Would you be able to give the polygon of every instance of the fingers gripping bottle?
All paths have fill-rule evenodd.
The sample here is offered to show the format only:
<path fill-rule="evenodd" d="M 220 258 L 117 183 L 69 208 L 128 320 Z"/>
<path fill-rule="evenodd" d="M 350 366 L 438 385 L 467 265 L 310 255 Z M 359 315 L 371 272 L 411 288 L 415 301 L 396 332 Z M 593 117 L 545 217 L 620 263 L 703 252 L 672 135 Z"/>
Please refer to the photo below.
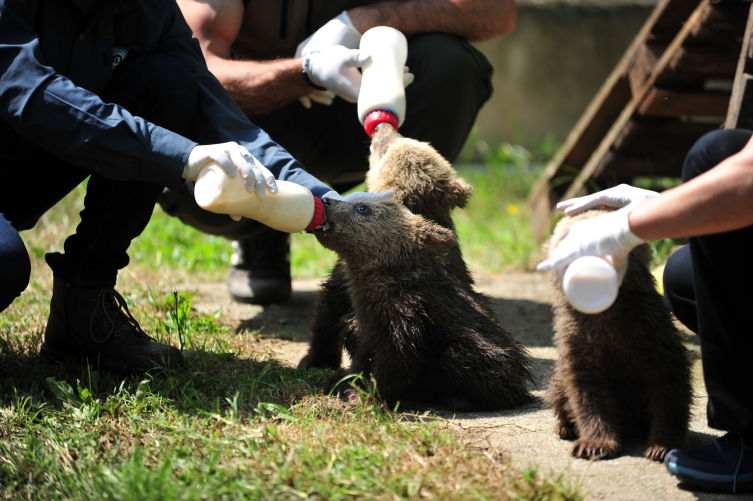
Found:
<path fill-rule="evenodd" d="M 617 272 L 612 264 L 608 259 L 592 256 L 584 256 L 573 261 L 565 270 L 562 280 L 563 291 L 567 299 L 576 310 L 589 314 L 601 313 L 606 310 L 613 304 L 617 297 L 619 289 L 619 281 Z"/>
<path fill-rule="evenodd" d="M 247 191 L 242 176 L 238 175 L 231 179 L 220 166 L 212 162 L 199 173 L 194 190 L 194 194 L 197 204 L 204 209 L 212 212 L 231 215 L 235 220 L 241 216 L 256 220 L 276 230 L 290 233 L 294 233 L 317 226 L 322 220 L 322 204 L 307 188 L 294 183 L 277 180 L 278 193 L 274 194 L 267 192 L 265 197 L 260 198 L 255 194 Z"/>
<path fill-rule="evenodd" d="M 381 26 L 368 30 L 361 38 L 360 49 L 371 55 L 371 62 L 362 68 L 362 81 L 357 106 L 359 119 L 369 136 L 372 136 L 377 126 L 382 123 L 390 123 L 396 130 L 404 122 L 406 107 L 404 79 L 404 70 L 407 57 L 407 39 L 401 32 L 393 28 Z"/>

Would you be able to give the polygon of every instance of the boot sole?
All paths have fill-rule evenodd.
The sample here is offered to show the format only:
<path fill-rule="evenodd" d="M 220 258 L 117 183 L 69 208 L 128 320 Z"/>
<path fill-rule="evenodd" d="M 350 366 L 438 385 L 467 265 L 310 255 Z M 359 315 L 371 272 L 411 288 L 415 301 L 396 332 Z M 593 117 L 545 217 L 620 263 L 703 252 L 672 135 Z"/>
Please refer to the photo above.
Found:
<path fill-rule="evenodd" d="M 671 462 L 666 462 L 666 468 L 670 474 L 689 486 L 699 487 L 707 491 L 719 490 L 734 493 L 745 492 L 753 490 L 753 474 L 738 475 L 736 484 L 736 488 L 733 489 L 733 475 L 725 475 L 707 474 L 690 470 Z"/>

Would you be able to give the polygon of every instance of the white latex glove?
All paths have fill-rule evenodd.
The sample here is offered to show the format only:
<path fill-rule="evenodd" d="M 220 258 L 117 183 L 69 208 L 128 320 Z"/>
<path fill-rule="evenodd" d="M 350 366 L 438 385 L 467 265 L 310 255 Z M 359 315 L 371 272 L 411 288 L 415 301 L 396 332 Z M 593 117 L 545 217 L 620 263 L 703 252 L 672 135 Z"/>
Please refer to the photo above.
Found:
<path fill-rule="evenodd" d="M 357 102 L 360 90 L 362 75 L 357 69 L 368 64 L 371 60 L 371 56 L 362 50 L 348 49 L 342 46 L 332 46 L 319 52 L 313 52 L 303 57 L 302 66 L 313 83 L 325 88 L 345 100 L 353 103 Z M 403 80 L 405 87 L 414 81 L 414 76 L 406 66 L 404 70 Z"/>
<path fill-rule="evenodd" d="M 593 208 L 603 206 L 621 208 L 636 202 L 660 195 L 653 191 L 637 188 L 626 184 L 622 184 L 615 187 L 604 190 L 587 196 L 576 198 L 561 202 L 557 204 L 557 209 L 563 212 L 568 216 L 572 216 Z"/>
<path fill-rule="evenodd" d="M 357 69 L 371 62 L 371 56 L 365 52 L 336 45 L 304 56 L 302 66 L 313 83 L 333 92 L 347 101 L 355 103 L 358 98 L 361 82 L 361 74 Z"/>
<path fill-rule="evenodd" d="M 349 49 L 356 49 L 360 46 L 361 34 L 355 27 L 346 11 L 343 12 L 331 20 L 310 36 L 298 45 L 295 55 L 296 58 L 308 53 L 315 51 L 320 51 L 327 47 L 335 45 L 343 46 Z"/>
<path fill-rule="evenodd" d="M 309 94 L 305 96 L 300 97 L 299 100 L 306 109 L 310 109 L 313 101 L 327 106 L 331 105 L 336 95 L 333 92 L 325 90 L 326 91 L 314 90 Z"/>
<path fill-rule="evenodd" d="M 621 284 L 627 270 L 628 256 L 632 249 L 646 241 L 632 233 L 629 226 L 628 215 L 639 202 L 636 202 L 617 211 L 578 222 L 572 225 L 567 235 L 553 251 L 548 259 L 538 264 L 537 270 L 557 270 L 560 274 L 564 268 L 577 258 L 588 255 L 593 256 L 606 257 L 610 256 Z"/>
<path fill-rule="evenodd" d="M 277 194 L 277 187 L 274 175 L 241 145 L 235 142 L 197 146 L 192 150 L 184 167 L 183 178 L 191 180 L 196 180 L 200 171 L 208 164 L 214 162 L 221 166 L 230 178 L 235 178 L 240 172 L 248 192 L 255 193 L 259 197 L 264 197 L 267 189 L 272 194 Z"/>

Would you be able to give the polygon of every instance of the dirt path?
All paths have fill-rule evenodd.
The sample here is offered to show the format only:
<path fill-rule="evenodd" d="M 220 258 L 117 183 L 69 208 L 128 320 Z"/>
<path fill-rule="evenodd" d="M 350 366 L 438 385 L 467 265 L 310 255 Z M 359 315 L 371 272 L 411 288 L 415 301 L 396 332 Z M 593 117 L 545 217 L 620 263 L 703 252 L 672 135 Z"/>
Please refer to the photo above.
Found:
<path fill-rule="evenodd" d="M 491 296 L 493 307 L 503 324 L 527 346 L 535 360 L 536 403 L 511 411 L 487 413 L 440 414 L 455 424 L 458 431 L 474 446 L 507 456 L 515 469 L 538 464 L 543 471 L 561 472 L 568 468 L 571 481 L 580 483 L 590 499 L 621 500 L 692 500 L 753 499 L 753 496 L 735 496 L 695 493 L 680 489 L 675 479 L 667 474 L 663 465 L 642 458 L 643 447 L 640 443 L 627 444 L 622 456 L 615 459 L 592 462 L 572 459 L 569 454 L 572 443 L 560 440 L 553 433 L 554 417 L 541 400 L 547 377 L 557 355 L 552 342 L 552 323 L 551 301 L 547 279 L 542 274 L 521 272 L 477 277 L 479 290 Z M 264 308 L 230 302 L 224 284 L 184 285 L 181 290 L 195 292 L 194 306 L 198 311 L 210 314 L 221 307 L 224 321 L 239 333 L 238 344 L 254 351 L 267 351 L 271 357 L 291 366 L 296 366 L 307 350 L 306 333 L 309 312 L 319 280 L 295 280 L 293 297 L 289 304 Z M 687 334 L 687 345 L 696 355 L 694 375 L 695 401 L 691 425 L 690 444 L 703 445 L 722 433 L 706 427 L 705 411 L 706 395 L 701 376 L 698 341 L 695 335 Z"/>

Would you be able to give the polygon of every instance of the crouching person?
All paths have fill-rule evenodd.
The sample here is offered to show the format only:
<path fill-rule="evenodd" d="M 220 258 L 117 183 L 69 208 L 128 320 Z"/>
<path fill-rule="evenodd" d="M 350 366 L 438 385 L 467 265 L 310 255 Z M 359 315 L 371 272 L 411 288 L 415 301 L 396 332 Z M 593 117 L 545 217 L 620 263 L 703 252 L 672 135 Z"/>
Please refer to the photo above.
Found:
<path fill-rule="evenodd" d="M 691 449 L 672 450 L 665 456 L 665 464 L 669 472 L 688 485 L 709 489 L 722 489 L 734 492 L 753 490 L 753 393 L 750 382 L 750 362 L 753 358 L 753 319 L 748 310 L 753 302 L 753 265 L 749 257 L 753 231 L 753 132 L 741 130 L 723 130 L 710 133 L 699 140 L 687 156 L 683 170 L 683 184 L 660 194 L 623 185 L 579 199 L 563 202 L 557 207 L 571 215 L 602 205 L 621 208 L 609 214 L 576 223 L 548 260 L 539 265 L 539 269 L 560 269 L 582 255 L 611 255 L 624 259 L 631 249 L 650 239 L 689 237 L 689 245 L 681 249 L 670 258 L 664 273 L 665 300 L 678 319 L 700 336 L 703 371 L 708 397 L 707 411 L 709 426 L 728 433 L 707 446 Z"/>
<path fill-rule="evenodd" d="M 142 233 L 165 186 L 176 187 L 185 179 L 195 179 L 202 167 L 215 160 L 232 177 L 242 175 L 249 192 L 276 191 L 275 176 L 306 186 L 317 198 L 331 191 L 248 120 L 207 68 L 198 45 L 175 3 L 138 0 L 56 2 L 39 0 L 0 0 L 0 243 L 0 311 L 4 310 L 29 283 L 30 261 L 18 232 L 32 228 L 42 215 L 90 175 L 80 224 L 64 245 L 64 253 L 47 253 L 46 260 L 54 275 L 50 315 L 41 354 L 55 360 L 87 359 L 105 370 L 124 371 L 143 370 L 158 364 L 182 364 L 181 354 L 175 347 L 155 342 L 129 312 L 123 297 L 114 289 L 118 271 L 129 263 L 127 250 L 132 240 Z"/>

